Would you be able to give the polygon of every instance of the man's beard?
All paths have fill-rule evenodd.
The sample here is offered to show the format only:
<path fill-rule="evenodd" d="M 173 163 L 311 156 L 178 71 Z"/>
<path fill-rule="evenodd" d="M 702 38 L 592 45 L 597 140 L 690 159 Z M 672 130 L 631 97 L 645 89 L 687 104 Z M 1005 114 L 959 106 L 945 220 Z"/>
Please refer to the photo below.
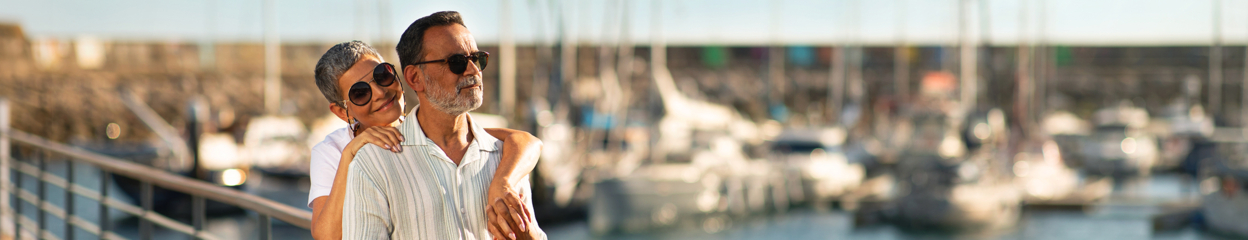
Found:
<path fill-rule="evenodd" d="M 425 76 L 424 86 L 427 91 L 427 98 L 432 106 L 439 110 L 452 115 L 459 115 L 476 109 L 481 106 L 482 102 L 483 88 L 473 89 L 466 93 L 460 94 L 460 90 L 469 86 L 482 83 L 480 77 L 474 75 L 461 78 L 452 91 L 447 91 L 432 85 L 432 80 L 429 76 Z"/>

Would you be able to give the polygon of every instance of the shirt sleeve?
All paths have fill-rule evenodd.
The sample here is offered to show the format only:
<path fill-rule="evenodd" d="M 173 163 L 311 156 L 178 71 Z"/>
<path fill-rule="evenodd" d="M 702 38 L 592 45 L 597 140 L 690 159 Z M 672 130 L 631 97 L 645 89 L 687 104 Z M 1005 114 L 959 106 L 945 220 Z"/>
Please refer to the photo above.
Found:
<path fill-rule="evenodd" d="M 389 208 L 383 190 L 379 181 L 383 181 L 368 162 L 365 156 L 372 156 L 375 151 L 360 151 L 350 165 L 348 171 L 346 196 L 343 208 L 342 227 L 343 239 L 389 239 L 394 225 L 389 217 Z"/>
<path fill-rule="evenodd" d="M 535 213 L 532 200 L 532 196 L 530 180 L 529 176 L 526 175 L 515 187 L 520 190 L 523 195 L 524 206 L 529 213 L 530 217 L 529 222 L 533 225 L 532 230 L 540 236 L 537 239 L 545 240 L 549 238 L 548 237 L 541 228 L 535 218 Z"/>
<path fill-rule="evenodd" d="M 310 168 L 310 184 L 308 202 L 308 207 L 312 208 L 312 201 L 321 196 L 326 196 L 330 194 L 335 177 L 336 177 L 338 165 L 341 159 L 341 149 L 336 149 L 331 144 L 321 143 L 314 146 L 311 151 Z"/>

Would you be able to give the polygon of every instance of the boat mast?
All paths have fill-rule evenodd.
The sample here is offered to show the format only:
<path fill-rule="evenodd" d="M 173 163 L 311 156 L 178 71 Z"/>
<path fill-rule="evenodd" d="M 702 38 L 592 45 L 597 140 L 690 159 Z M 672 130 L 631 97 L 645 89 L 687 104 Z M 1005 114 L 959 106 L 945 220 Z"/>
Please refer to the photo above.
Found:
<path fill-rule="evenodd" d="M 263 0 L 264 44 L 264 69 L 265 73 L 264 88 L 264 101 L 266 113 L 271 114 L 278 114 L 280 109 L 281 89 L 280 69 L 281 65 L 280 52 L 280 35 L 278 34 L 277 25 L 276 0 Z"/>
<path fill-rule="evenodd" d="M 1047 32 L 1048 12 L 1048 0 L 1039 0 L 1039 10 L 1037 24 L 1037 34 L 1033 36 L 1036 40 L 1038 47 L 1032 47 L 1032 55 L 1035 59 L 1032 60 L 1033 67 L 1031 72 L 1033 82 L 1036 86 L 1031 105 L 1030 113 L 1037 123 L 1042 119 L 1042 113 L 1041 109 L 1044 109 L 1049 88 L 1049 81 L 1051 77 L 1052 57 L 1052 50 L 1048 42 Z"/>
<path fill-rule="evenodd" d="M 1032 75 L 1032 48 L 1028 34 L 1028 30 L 1030 17 L 1027 10 L 1030 0 L 1020 0 L 1019 13 L 1019 27 L 1016 46 L 1017 53 L 1016 66 L 1016 81 L 1018 94 L 1015 97 L 1015 110 L 1017 112 L 1020 121 L 1019 126 L 1023 129 L 1030 129 L 1034 123 L 1031 112 L 1032 106 L 1032 99 L 1035 99 L 1035 84 Z"/>
<path fill-rule="evenodd" d="M 499 113 L 510 122 L 515 122 L 516 94 L 516 48 L 512 23 L 513 21 L 511 14 L 511 2 L 514 0 L 499 0 L 500 7 L 499 20 L 500 35 L 499 52 L 499 61 L 500 65 L 499 70 L 499 105 L 500 109 Z"/>
<path fill-rule="evenodd" d="M 894 48 L 894 94 L 897 99 L 907 99 L 909 96 L 909 87 L 910 63 L 908 59 L 909 55 L 907 51 L 909 50 L 905 37 L 906 19 L 906 10 L 907 0 L 896 0 L 897 7 L 895 37 L 896 44 Z"/>
<path fill-rule="evenodd" d="M 841 14 L 842 18 L 842 23 L 840 27 L 841 36 L 840 47 L 834 47 L 833 50 L 830 69 L 831 69 L 830 84 L 828 88 L 829 104 L 827 111 L 831 113 L 830 118 L 826 118 L 833 124 L 839 124 L 844 99 L 846 76 L 846 56 L 848 47 L 848 28 L 847 26 L 849 21 L 848 17 L 852 10 L 847 7 L 842 7 L 846 11 Z"/>
<path fill-rule="evenodd" d="M 959 21 L 960 55 L 960 71 L 959 73 L 961 81 L 960 94 L 960 104 L 964 114 L 969 112 L 975 105 L 977 88 L 977 70 L 978 54 L 976 54 L 977 46 L 975 42 L 973 27 L 977 25 L 973 16 L 974 7 L 975 3 L 974 0 L 961 0 L 960 8 Z"/>
<path fill-rule="evenodd" d="M 1240 109 L 1241 119 L 1241 128 L 1248 129 L 1248 74 L 1243 74 L 1243 78 L 1241 81 Z M 1244 68 L 1248 73 L 1248 46 L 1245 49 L 1245 55 Z M 1196 100 L 1197 103 L 1200 100 Z"/>
<path fill-rule="evenodd" d="M 780 106 L 785 106 L 785 98 L 787 81 L 784 73 L 785 63 L 785 53 L 779 32 L 782 1 L 780 0 L 770 1 L 770 42 L 767 56 L 768 66 L 768 81 L 766 95 L 768 109 Z M 777 117 L 787 120 L 787 116 L 770 116 L 774 118 Z"/>
<path fill-rule="evenodd" d="M 1223 84 L 1222 65 L 1222 39 L 1221 26 L 1222 22 L 1221 9 L 1222 0 L 1212 0 L 1213 4 L 1212 13 L 1212 45 L 1209 51 L 1209 79 L 1210 83 L 1208 87 L 1209 91 L 1208 109 L 1211 114 L 1216 115 L 1221 113 L 1221 88 Z"/>

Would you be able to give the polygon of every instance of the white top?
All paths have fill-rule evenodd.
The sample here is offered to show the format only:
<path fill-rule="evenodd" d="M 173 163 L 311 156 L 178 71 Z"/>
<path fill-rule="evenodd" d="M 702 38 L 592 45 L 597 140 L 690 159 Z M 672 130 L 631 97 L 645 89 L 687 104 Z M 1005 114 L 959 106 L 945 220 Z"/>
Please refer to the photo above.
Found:
<path fill-rule="evenodd" d="M 402 143 L 404 151 L 395 153 L 370 144 L 361 148 L 350 165 L 347 180 L 347 192 L 343 210 L 343 239 L 490 239 L 485 211 L 487 190 L 501 159 L 503 142 L 489 135 L 469 116 L 469 124 L 474 137 L 458 166 L 446 154 L 423 133 L 417 120 L 406 121 L 397 128 L 406 138 Z M 524 195 L 523 202 L 527 211 L 533 212 L 530 185 L 527 177 L 514 187 Z M 529 219 L 536 231 L 546 238 L 534 219 Z M 415 119 L 414 114 L 418 111 L 413 111 L 407 119 Z"/>
<path fill-rule="evenodd" d="M 353 139 L 351 132 L 348 128 L 344 127 L 332 132 L 326 136 L 324 140 L 314 146 L 311 150 L 310 173 L 310 185 L 308 201 L 308 207 L 312 207 L 312 202 L 315 198 L 329 195 L 334 181 L 343 150 L 348 143 Z"/>

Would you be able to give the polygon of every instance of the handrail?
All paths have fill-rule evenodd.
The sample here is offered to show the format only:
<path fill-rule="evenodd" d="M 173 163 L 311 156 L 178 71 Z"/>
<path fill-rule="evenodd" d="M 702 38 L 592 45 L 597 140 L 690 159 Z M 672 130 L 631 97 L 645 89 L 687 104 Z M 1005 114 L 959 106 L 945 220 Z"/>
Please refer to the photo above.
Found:
<path fill-rule="evenodd" d="M 193 195 L 202 196 L 208 199 L 236 206 L 278 219 L 298 227 L 306 229 L 311 229 L 311 212 L 236 190 L 169 173 L 162 170 L 114 158 L 45 139 L 41 137 L 14 129 L 9 129 L 9 138 L 14 141 L 36 146 L 88 163 L 112 173 L 145 182 L 149 182 L 160 187 Z"/>

